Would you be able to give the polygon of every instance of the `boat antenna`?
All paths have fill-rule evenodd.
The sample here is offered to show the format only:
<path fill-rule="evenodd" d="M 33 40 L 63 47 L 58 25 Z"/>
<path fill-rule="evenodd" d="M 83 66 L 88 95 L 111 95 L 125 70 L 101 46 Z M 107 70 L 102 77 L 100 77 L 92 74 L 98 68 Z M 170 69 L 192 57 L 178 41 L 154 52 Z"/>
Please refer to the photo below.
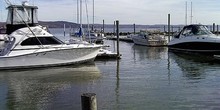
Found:
<path fill-rule="evenodd" d="M 185 25 L 187 25 L 187 15 L 188 17 L 187 12 L 187 0 L 185 3 Z"/>

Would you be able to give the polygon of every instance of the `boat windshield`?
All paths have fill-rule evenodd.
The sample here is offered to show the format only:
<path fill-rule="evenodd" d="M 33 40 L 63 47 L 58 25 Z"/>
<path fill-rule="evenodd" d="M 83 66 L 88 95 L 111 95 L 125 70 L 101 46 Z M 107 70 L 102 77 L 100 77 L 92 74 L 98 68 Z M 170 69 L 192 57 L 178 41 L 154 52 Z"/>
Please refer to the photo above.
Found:
<path fill-rule="evenodd" d="M 148 35 L 148 32 L 146 31 L 140 31 L 139 35 L 142 36 Z"/>
<path fill-rule="evenodd" d="M 198 31 L 197 35 L 198 34 L 199 35 L 212 34 L 207 28 L 206 26 L 199 26 Z"/>
<path fill-rule="evenodd" d="M 200 25 L 193 25 L 185 27 L 182 33 L 182 34 L 186 36 L 193 35 L 205 35 L 212 34 L 207 28 L 206 26 Z"/>
<path fill-rule="evenodd" d="M 41 37 L 35 38 L 37 37 L 33 37 L 29 38 L 25 40 L 21 43 L 22 46 L 37 45 L 57 45 L 62 44 L 62 41 L 59 40 L 54 37 Z"/>

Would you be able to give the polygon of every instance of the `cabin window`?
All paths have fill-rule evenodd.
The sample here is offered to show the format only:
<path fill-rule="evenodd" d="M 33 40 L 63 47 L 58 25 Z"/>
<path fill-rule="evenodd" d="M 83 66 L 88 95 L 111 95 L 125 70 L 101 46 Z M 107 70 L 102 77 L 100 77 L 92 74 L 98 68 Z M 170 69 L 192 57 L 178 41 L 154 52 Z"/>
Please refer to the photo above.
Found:
<path fill-rule="evenodd" d="M 196 34 L 200 35 L 213 34 L 206 28 L 208 27 L 203 26 L 199 26 L 198 29 L 198 33 Z"/>
<path fill-rule="evenodd" d="M 193 28 L 190 27 L 186 28 L 184 31 L 183 29 L 182 35 L 186 36 L 193 35 L 192 30 L 192 29 Z"/>
<path fill-rule="evenodd" d="M 41 37 L 35 38 L 37 37 L 31 37 L 33 38 L 29 38 L 25 40 L 21 43 L 22 46 L 35 45 L 42 45 L 40 44 L 45 45 L 52 45 L 61 44 L 61 42 L 57 40 L 52 37 Z"/>

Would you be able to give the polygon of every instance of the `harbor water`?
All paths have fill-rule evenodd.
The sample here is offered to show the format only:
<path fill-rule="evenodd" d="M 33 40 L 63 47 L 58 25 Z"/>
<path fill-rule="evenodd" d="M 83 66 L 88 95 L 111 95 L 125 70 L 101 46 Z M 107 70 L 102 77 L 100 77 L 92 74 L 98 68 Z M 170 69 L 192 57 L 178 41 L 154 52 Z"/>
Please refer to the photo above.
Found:
<path fill-rule="evenodd" d="M 150 47 L 134 45 L 133 43 L 120 42 L 120 52 L 122 55 L 120 60 L 111 60 L 109 59 L 97 60 L 93 63 L 60 67 L 23 70 L 0 71 L 0 109 L 5 110 L 81 110 L 81 94 L 86 93 L 96 93 L 98 110 L 220 110 L 220 63 L 214 59 L 204 56 L 196 55 L 180 54 L 169 52 L 167 47 Z M 106 40 L 104 42 L 106 45 L 110 45 L 109 50 L 116 51 L 116 41 Z"/>

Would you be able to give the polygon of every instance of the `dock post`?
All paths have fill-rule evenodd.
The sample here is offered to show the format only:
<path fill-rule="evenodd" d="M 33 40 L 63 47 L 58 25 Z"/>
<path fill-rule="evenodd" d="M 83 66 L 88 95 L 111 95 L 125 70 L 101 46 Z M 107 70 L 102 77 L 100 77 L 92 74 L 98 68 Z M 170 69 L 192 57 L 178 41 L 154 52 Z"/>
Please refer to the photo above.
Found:
<path fill-rule="evenodd" d="M 137 25 L 133 24 L 134 28 L 134 34 L 136 34 L 136 26 Z"/>
<path fill-rule="evenodd" d="M 215 23 L 213 23 L 213 33 L 215 33 Z"/>
<path fill-rule="evenodd" d="M 170 41 L 170 14 L 168 14 L 168 38 L 169 40 L 167 41 Z"/>
<path fill-rule="evenodd" d="M 95 93 L 83 93 L 81 96 L 81 100 L 82 110 L 97 110 L 97 106 L 96 95 Z"/>
<path fill-rule="evenodd" d="M 103 33 L 105 33 L 105 21 L 103 19 Z"/>
<path fill-rule="evenodd" d="M 65 38 L 65 34 L 66 28 L 65 30 L 66 27 L 64 23 L 64 36 Z"/>
<path fill-rule="evenodd" d="M 121 58 L 120 57 L 119 48 L 119 22 L 120 21 L 116 20 L 116 29 L 117 43 L 117 59 Z"/>

